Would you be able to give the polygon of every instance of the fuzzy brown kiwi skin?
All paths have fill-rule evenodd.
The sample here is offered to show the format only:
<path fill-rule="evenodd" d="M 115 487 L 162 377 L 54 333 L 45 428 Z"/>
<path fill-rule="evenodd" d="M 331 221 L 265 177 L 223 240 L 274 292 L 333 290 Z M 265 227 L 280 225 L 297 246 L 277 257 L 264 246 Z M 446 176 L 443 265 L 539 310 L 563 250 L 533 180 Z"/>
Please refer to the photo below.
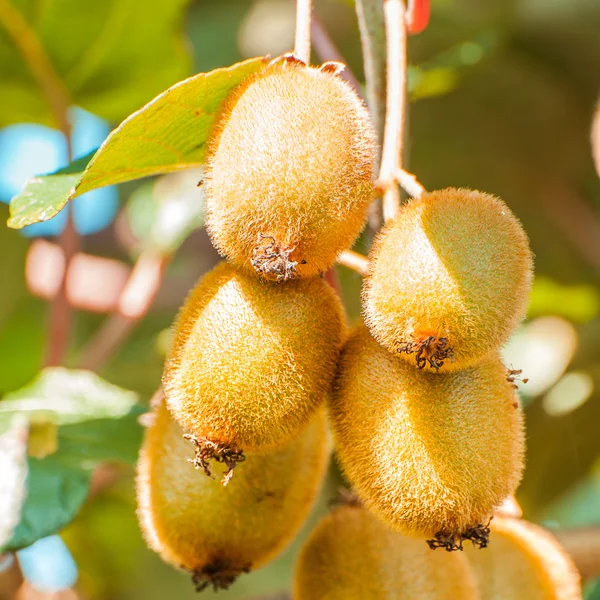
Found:
<path fill-rule="evenodd" d="M 339 253 L 352 245 L 364 225 L 367 208 L 374 191 L 375 137 L 366 108 L 352 89 L 338 76 L 339 66 L 327 63 L 320 68 L 310 67 L 297 60 L 283 57 L 244 81 L 226 100 L 209 139 L 205 177 L 205 188 L 207 211 L 207 230 L 217 250 L 231 261 L 265 279 L 281 282 L 300 277 L 314 276 L 327 270 L 335 261 Z M 248 139 L 244 138 L 243 123 L 250 123 L 255 129 Z M 258 103 L 251 115 L 245 101 Z M 233 131 L 237 126 L 238 111 L 241 119 L 238 131 Z"/>
<path fill-rule="evenodd" d="M 522 412 L 511 383 L 507 381 L 505 368 L 497 357 L 470 369 L 446 373 L 422 372 L 379 345 L 362 323 L 352 333 L 342 353 L 330 406 L 330 414 L 338 459 L 353 489 L 366 506 L 392 527 L 404 534 L 430 540 L 430 547 L 460 550 L 467 539 L 484 548 L 487 543 L 489 534 L 489 521 L 495 507 L 514 492 L 521 478 L 524 462 L 524 437 Z"/>
<path fill-rule="evenodd" d="M 467 189 L 448 188 L 429 193 L 405 205 L 396 218 L 385 226 L 377 236 L 370 253 L 371 265 L 363 287 L 363 311 L 366 325 L 381 345 L 422 369 L 438 372 L 459 370 L 473 366 L 498 351 L 524 317 L 532 284 L 533 260 L 527 236 L 520 223 L 503 201 L 489 194 Z"/>
<path fill-rule="evenodd" d="M 527 598 L 527 600 L 582 600 L 581 578 L 572 559 L 550 532 L 539 526 L 519 518 L 496 516 L 491 525 L 493 542 L 487 551 L 481 553 L 467 545 L 466 553 L 478 581 L 481 598 L 488 600 L 503 598 Z"/>
<path fill-rule="evenodd" d="M 169 414 L 163 403 L 154 408 L 151 422 L 146 431 L 138 462 L 136 484 L 139 522 L 147 544 L 168 563 L 189 573 L 198 592 L 209 588 L 226 589 L 242 574 L 262 566 L 280 552 L 299 529 L 316 498 L 324 477 L 330 454 L 330 446 L 324 410 L 320 409 L 298 438 L 273 453 L 248 455 L 245 467 L 225 489 L 215 480 L 199 476 L 189 463 L 193 456 L 192 448 L 183 436 L 185 432 Z"/>
<path fill-rule="evenodd" d="M 169 410 L 187 431 L 190 440 L 197 448 L 195 464 L 200 469 L 210 473 L 209 463 L 214 459 L 228 466 L 225 482 L 229 480 L 232 468 L 249 452 L 266 452 L 285 444 L 296 436 L 323 402 L 331 387 L 340 350 L 346 334 L 343 306 L 330 285 L 321 278 L 302 279 L 281 285 L 262 281 L 225 261 L 204 276 L 188 297 L 176 321 L 174 339 L 163 375 L 163 386 Z"/>
<path fill-rule="evenodd" d="M 444 556 L 430 552 L 420 541 L 403 536 L 389 529 L 366 509 L 354 504 L 335 507 L 315 528 L 300 553 L 295 571 L 294 584 L 294 600 L 396 600 L 400 598 L 418 598 L 422 600 L 437 600 L 441 598 L 460 598 L 464 600 L 478 600 L 475 580 L 468 563 L 463 555 Z"/>

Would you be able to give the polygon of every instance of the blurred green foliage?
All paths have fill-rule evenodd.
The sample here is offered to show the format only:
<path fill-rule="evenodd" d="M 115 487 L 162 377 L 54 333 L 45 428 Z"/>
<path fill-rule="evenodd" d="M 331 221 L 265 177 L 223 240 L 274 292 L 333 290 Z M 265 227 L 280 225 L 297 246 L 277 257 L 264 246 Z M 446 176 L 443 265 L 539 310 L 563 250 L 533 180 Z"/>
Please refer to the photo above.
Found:
<path fill-rule="evenodd" d="M 559 315 L 577 325 L 579 348 L 571 367 L 589 374 L 595 383 L 592 398 L 568 414 L 550 417 L 537 397 L 528 406 L 528 466 L 519 496 L 527 518 L 555 526 L 600 524 L 600 490 L 597 465 L 600 458 L 600 250 L 593 232 L 600 232 L 600 186 L 590 154 L 589 127 L 600 84 L 600 4 L 592 0 L 489 0 L 434 0 L 430 25 L 424 33 L 410 40 L 410 106 L 408 166 L 429 190 L 452 185 L 481 189 L 502 196 L 523 222 L 532 240 L 537 276 L 528 316 Z M 38 15 L 36 20 L 76 103 L 117 122 L 183 76 L 229 65 L 248 57 L 242 50 L 266 41 L 258 28 L 254 39 L 241 39 L 242 26 L 253 4 L 250 0 L 194 1 L 182 21 L 188 36 L 188 59 L 175 26 L 183 2 L 105 3 L 60 0 Z M 98 492 L 64 534 L 81 569 L 81 590 L 91 598 L 195 598 L 186 576 L 169 568 L 145 548 L 135 521 L 131 469 L 118 483 Z M 183 243 L 172 263 L 153 309 L 102 371 L 101 376 L 148 399 L 159 384 L 162 362 L 156 338 L 170 323 L 188 288 L 218 259 L 203 231 L 196 231 Z M 46 303 L 29 295 L 23 277 L 28 242 L 16 232 L 1 227 L 0 312 L 0 391 L 3 395 L 28 383 L 40 369 L 45 339 Z M 48 113 L 42 96 L 24 72 L 0 27 L 0 102 L 19 109 L 2 113 L 6 123 L 23 119 L 48 122 Z M 358 36 L 351 1 L 315 0 L 316 10 L 357 77 L 363 77 Z M 246 577 L 220 598 L 251 598 L 287 590 L 297 542 L 278 561 Z M 87 238 L 85 251 L 129 261 L 131 251 L 113 231 Z M 337 269 L 351 321 L 360 316 L 360 277 L 344 268 Z M 99 315 L 77 314 L 74 346 L 68 365 L 75 366 L 81 348 L 102 322 Z M 78 447 L 78 437 L 65 435 L 58 446 L 64 451 L 87 448 L 95 460 L 93 439 Z M 122 197 L 133 195 L 128 211 L 153 184 L 124 184 Z M 334 467 L 316 514 L 323 513 L 340 476 Z M 590 584 L 587 598 L 600 598 L 600 585 Z M 52 15 L 59 5 L 70 8 L 63 20 Z M 364 234 L 356 248 L 365 253 L 370 237 Z M 151 236 L 152 227 L 138 228 L 137 237 Z M 28 14 L 34 15 L 35 3 L 22 0 Z M 73 19 L 84 7 L 85 23 Z M 0 219 L 7 219 L 7 210 L 0 205 Z M 57 461 L 51 457 L 29 461 Z"/>

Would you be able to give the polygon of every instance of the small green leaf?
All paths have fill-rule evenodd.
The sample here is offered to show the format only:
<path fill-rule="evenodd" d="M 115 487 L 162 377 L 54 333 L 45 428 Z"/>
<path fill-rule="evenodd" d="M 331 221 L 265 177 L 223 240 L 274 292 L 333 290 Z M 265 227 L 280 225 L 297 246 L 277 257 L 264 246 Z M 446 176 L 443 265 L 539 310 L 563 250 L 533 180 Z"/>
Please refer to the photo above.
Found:
<path fill-rule="evenodd" d="M 137 402 L 137 395 L 133 392 L 122 389 L 105 381 L 93 373 L 88 371 L 59 368 L 47 368 L 31 384 L 7 395 L 0 403 L 0 433 L 7 431 L 11 421 L 17 415 L 25 415 L 30 422 L 49 421 L 58 425 L 74 424 L 95 419 L 110 418 L 121 418 L 131 413 Z"/>
<path fill-rule="evenodd" d="M 22 506 L 25 500 L 26 492 L 25 482 L 27 473 L 27 443 L 28 433 L 27 420 L 17 417 L 12 422 L 9 430 L 0 436 L 0 488 L 0 549 L 10 540 L 17 525 L 19 524 Z"/>
<path fill-rule="evenodd" d="M 143 435 L 143 431 L 138 422 L 138 417 L 144 410 L 138 406 L 132 413 L 119 419 L 98 419 L 60 427 L 59 432 L 59 450 L 62 455 L 80 464 L 98 463 L 104 461 L 114 461 L 132 464 L 136 462 Z"/>
<path fill-rule="evenodd" d="M 74 190 L 81 177 L 83 172 L 95 153 L 94 151 L 76 160 L 66 167 L 44 176 L 36 176 L 29 180 L 22 191 L 11 200 L 11 216 L 8 226 L 19 229 L 34 222 L 45 221 L 56 215 L 65 204 L 65 200 Z"/>
<path fill-rule="evenodd" d="M 184 172 L 167 174 L 137 188 L 127 202 L 126 213 L 131 231 L 140 244 L 138 250 L 153 250 L 162 255 L 174 253 L 192 231 L 203 226 L 204 216 L 204 196 L 202 187 L 197 186 L 203 175 L 203 169 L 193 169 Z"/>
<path fill-rule="evenodd" d="M 59 173 L 50 176 L 33 178 L 26 186 L 25 190 L 11 200 L 11 217 L 8 222 L 9 227 L 18 228 L 49 219 L 60 211 L 70 199 L 94 189 L 144 177 L 201 166 L 205 158 L 207 139 L 224 101 L 232 90 L 246 78 L 264 67 L 265 58 L 254 58 L 229 67 L 194 76 L 174 85 L 129 117 L 113 131 L 80 175 L 56 178 Z"/>
<path fill-rule="evenodd" d="M 57 453 L 41 460 L 32 458 L 28 459 L 27 490 L 27 497 L 21 510 L 20 521 L 11 538 L 1 549 L 5 551 L 14 551 L 30 545 L 39 539 L 55 533 L 72 521 L 87 497 L 92 472 L 64 463 Z"/>

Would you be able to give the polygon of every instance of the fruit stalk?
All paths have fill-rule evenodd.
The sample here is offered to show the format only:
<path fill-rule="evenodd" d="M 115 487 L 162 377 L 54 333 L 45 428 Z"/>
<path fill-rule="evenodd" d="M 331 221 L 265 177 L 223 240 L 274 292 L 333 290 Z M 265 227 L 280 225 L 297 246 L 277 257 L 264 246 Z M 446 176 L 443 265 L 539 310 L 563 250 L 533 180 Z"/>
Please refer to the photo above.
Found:
<path fill-rule="evenodd" d="M 385 108 L 385 92 L 386 88 L 385 79 L 385 42 L 382 0 L 356 0 L 356 9 L 360 33 L 366 84 L 367 101 L 372 120 L 380 142 L 383 135 Z"/>
<path fill-rule="evenodd" d="M 383 202 L 383 215 L 385 223 L 395 217 L 399 209 L 400 201 L 399 189 L 395 182 L 395 174 L 401 166 L 403 147 L 406 97 L 406 73 L 407 69 L 405 7 L 403 0 L 384 0 L 384 15 L 387 45 L 387 82 L 386 113 L 380 174 L 379 179 L 380 183 L 384 189 Z"/>
<path fill-rule="evenodd" d="M 310 64 L 311 44 L 311 22 L 312 0 L 297 0 L 296 23 L 295 42 L 294 53 L 295 57 L 307 64 Z"/>
<path fill-rule="evenodd" d="M 361 254 L 351 250 L 343 251 L 338 258 L 338 263 L 343 265 L 357 272 L 362 276 L 367 276 L 369 269 L 369 259 Z"/>

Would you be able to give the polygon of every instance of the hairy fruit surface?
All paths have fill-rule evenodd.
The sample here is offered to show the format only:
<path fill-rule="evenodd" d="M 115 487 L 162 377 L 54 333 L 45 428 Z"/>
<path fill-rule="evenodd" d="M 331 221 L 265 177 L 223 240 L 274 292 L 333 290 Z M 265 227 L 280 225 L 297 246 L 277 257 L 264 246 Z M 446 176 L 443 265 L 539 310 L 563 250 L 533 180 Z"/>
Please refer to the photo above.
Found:
<path fill-rule="evenodd" d="M 508 517 L 495 517 L 491 525 L 493 540 L 488 551 L 480 552 L 467 547 L 467 557 L 471 563 L 478 581 L 481 600 L 581 600 L 582 594 L 579 574 L 571 559 L 558 542 L 547 530 L 526 521 Z"/>
<path fill-rule="evenodd" d="M 199 591 L 211 585 L 216 589 L 228 587 L 239 574 L 255 569 L 273 558 L 296 534 L 318 494 L 329 459 L 329 445 L 324 410 L 319 410 L 309 424 L 292 443 L 272 453 L 247 456 L 245 465 L 227 487 L 223 488 L 218 481 L 199 475 L 188 461 L 193 458 L 193 450 L 183 437 L 184 432 L 162 404 L 155 409 L 154 421 L 147 431 L 139 458 L 137 480 L 138 516 L 147 544 L 167 562 L 190 573 Z"/>
<path fill-rule="evenodd" d="M 385 227 L 377 238 L 370 253 L 371 267 L 363 289 L 363 304 L 366 323 L 374 337 L 386 348 L 423 368 L 438 370 L 457 370 L 475 364 L 501 347 L 525 315 L 532 279 L 532 256 L 526 235 L 519 222 L 507 206 L 499 198 L 477 191 L 449 188 L 430 193 L 405 205 L 396 218 Z"/>
<path fill-rule="evenodd" d="M 506 370 L 497 356 L 471 369 L 444 373 L 422 372 L 378 344 L 362 324 L 352 334 L 343 351 L 331 404 L 330 414 L 338 456 L 348 479 L 361 500 L 392 527 L 405 534 L 427 538 L 432 548 L 460 549 L 464 540 L 469 540 L 483 548 L 487 543 L 488 525 L 493 509 L 514 492 L 521 478 L 524 456 L 524 439 L 522 411 L 512 386 L 506 379 Z"/>
<path fill-rule="evenodd" d="M 343 506 L 336 509 L 322 520 L 313 532 L 301 551 L 295 571 L 294 600 L 397 600 L 402 598 L 428 600 L 449 600 L 455 598 L 466 600 L 478 600 L 475 579 L 466 558 L 461 553 L 447 554 L 433 553 L 420 541 L 403 536 L 389 529 L 364 508 L 353 506 Z"/>
<path fill-rule="evenodd" d="M 373 193 L 374 137 L 366 108 L 351 87 L 328 69 L 312 68 L 292 59 L 282 59 L 251 77 L 233 92 L 212 135 L 205 181 L 206 188 L 207 228 L 214 244 L 223 256 L 267 279 L 279 281 L 318 274 L 331 266 L 340 252 L 351 246 L 364 225 L 367 207 Z"/>
<path fill-rule="evenodd" d="M 345 324 L 342 306 L 333 289 L 320 277 L 289 282 L 284 285 L 261 281 L 227 263 L 222 263 L 203 277 L 188 297 L 176 321 L 174 341 L 163 375 L 163 384 L 169 410 L 199 446 L 199 454 L 214 451 L 216 457 L 229 449 L 233 455 L 242 451 L 262 451 L 272 449 L 289 441 L 297 434 L 329 393 L 345 331 Z"/>

